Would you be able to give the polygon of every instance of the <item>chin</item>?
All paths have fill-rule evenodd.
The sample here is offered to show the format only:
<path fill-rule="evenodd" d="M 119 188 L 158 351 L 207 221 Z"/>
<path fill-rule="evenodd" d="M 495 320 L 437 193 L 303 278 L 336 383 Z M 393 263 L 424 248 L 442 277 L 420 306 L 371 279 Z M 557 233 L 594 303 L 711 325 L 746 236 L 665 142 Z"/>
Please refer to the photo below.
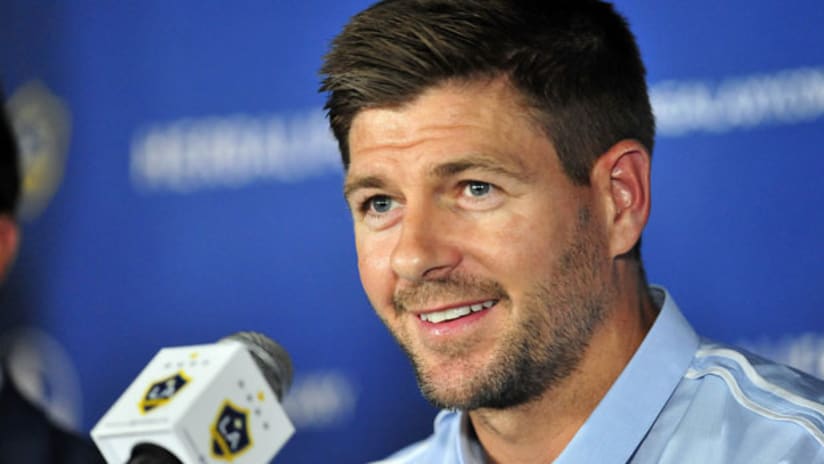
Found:
<path fill-rule="evenodd" d="M 456 409 L 465 410 L 478 408 L 486 400 L 485 383 L 483 374 L 487 369 L 483 367 L 469 365 L 465 362 L 459 362 L 458 365 L 442 363 L 432 369 L 428 369 L 415 365 L 415 369 L 419 387 L 424 398 L 437 408 L 446 409 Z"/>

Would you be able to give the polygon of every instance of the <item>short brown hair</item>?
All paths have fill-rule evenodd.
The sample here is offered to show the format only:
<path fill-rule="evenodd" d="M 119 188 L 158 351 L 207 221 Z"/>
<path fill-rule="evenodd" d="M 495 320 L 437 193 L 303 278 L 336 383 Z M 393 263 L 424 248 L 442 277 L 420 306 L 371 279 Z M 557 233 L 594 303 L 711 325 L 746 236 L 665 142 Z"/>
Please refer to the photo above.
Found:
<path fill-rule="evenodd" d="M 647 93 L 644 67 L 635 40 L 624 19 L 608 4 L 600 1 L 406 0 L 385 0 L 356 15 L 333 42 L 321 71 L 325 77 L 321 89 L 329 93 L 326 105 L 333 130 L 340 144 L 344 165 L 348 166 L 348 132 L 355 114 L 366 108 L 400 105 L 410 101 L 427 89 L 448 79 L 463 78 L 468 79 L 507 74 L 515 86 L 537 110 L 567 172 L 575 182 L 588 183 L 589 169 L 596 158 L 619 140 L 630 138 L 638 140 L 652 152 L 654 140 L 654 121 Z"/>

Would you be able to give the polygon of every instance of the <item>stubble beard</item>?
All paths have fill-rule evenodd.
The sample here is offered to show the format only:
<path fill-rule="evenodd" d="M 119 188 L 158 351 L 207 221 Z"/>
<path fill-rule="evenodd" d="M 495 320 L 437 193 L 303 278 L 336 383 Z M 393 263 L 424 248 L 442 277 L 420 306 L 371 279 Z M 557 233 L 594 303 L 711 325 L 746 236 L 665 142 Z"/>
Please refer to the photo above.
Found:
<path fill-rule="evenodd" d="M 403 334 L 391 331 L 412 362 L 421 392 L 428 401 L 438 408 L 469 410 L 484 408 L 503 409 L 526 404 L 538 398 L 570 375 L 579 364 L 595 330 L 603 319 L 610 292 L 595 264 L 604 257 L 604 245 L 594 239 L 594 234 L 588 229 L 589 211 L 580 210 L 573 240 L 554 264 L 549 281 L 536 283 L 525 295 L 517 312 L 523 316 L 500 339 L 493 358 L 484 366 L 468 373 L 465 378 L 451 379 L 448 385 L 438 382 L 433 371 L 445 366 L 429 366 L 421 354 L 416 352 Z M 423 300 L 436 295 L 492 295 L 499 299 L 499 305 L 512 303 L 502 286 L 494 281 L 461 275 L 452 275 L 443 279 L 424 282 L 395 296 L 396 310 L 402 312 L 406 302 Z M 466 355 L 471 355 L 471 344 L 449 346 L 441 355 L 448 355 L 457 362 Z"/>

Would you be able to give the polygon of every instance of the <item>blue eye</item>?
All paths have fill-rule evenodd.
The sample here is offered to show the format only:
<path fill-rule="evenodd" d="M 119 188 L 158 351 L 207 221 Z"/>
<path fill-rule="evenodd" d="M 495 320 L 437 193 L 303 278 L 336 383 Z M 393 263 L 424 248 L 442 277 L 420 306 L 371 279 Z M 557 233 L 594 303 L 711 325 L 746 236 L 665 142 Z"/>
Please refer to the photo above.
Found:
<path fill-rule="evenodd" d="M 489 194 L 492 188 L 491 184 L 484 182 L 475 181 L 471 181 L 467 183 L 466 190 L 468 194 L 474 197 L 480 197 Z"/>
<path fill-rule="evenodd" d="M 390 211 L 392 207 L 393 202 L 391 198 L 387 196 L 375 196 L 367 200 L 366 204 L 366 208 L 377 213 L 384 213 Z"/>

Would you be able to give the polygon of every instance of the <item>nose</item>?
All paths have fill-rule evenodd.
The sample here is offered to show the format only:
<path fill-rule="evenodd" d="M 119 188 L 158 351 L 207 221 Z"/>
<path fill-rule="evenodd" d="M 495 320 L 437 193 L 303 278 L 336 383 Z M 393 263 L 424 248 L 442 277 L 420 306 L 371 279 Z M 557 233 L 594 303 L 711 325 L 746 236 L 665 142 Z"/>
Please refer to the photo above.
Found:
<path fill-rule="evenodd" d="M 455 221 L 450 219 L 448 212 L 434 204 L 412 206 L 408 204 L 405 208 L 400 235 L 391 254 L 391 266 L 396 275 L 401 279 L 413 282 L 443 278 L 449 274 L 461 261 L 461 252 L 458 244 L 452 240 L 453 234 L 451 228 L 455 227 Z"/>

